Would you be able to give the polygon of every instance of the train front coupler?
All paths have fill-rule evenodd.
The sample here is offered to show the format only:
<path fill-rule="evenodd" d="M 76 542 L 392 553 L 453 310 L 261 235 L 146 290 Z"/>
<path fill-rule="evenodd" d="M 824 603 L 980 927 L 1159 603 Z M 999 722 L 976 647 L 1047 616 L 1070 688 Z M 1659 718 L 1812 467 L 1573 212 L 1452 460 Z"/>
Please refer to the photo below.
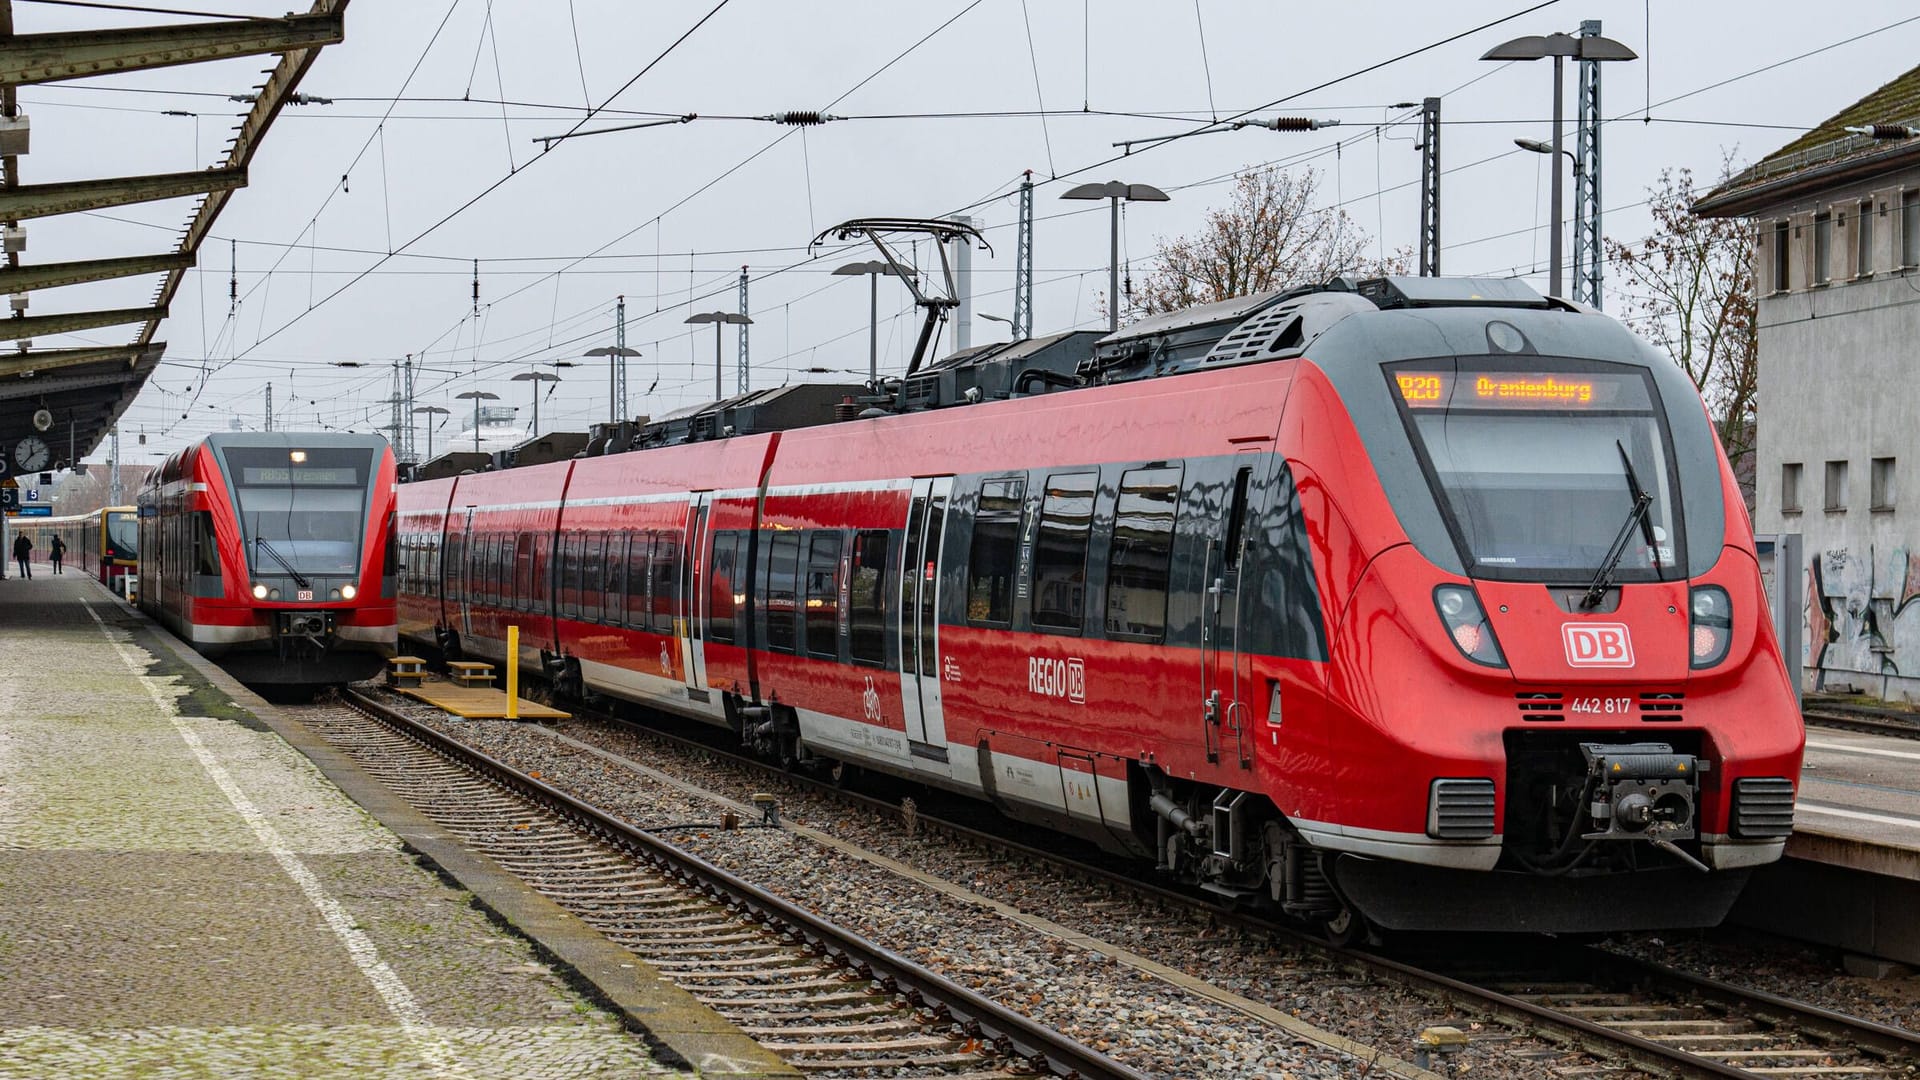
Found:
<path fill-rule="evenodd" d="M 1588 817 L 1593 828 L 1581 838 L 1590 841 L 1648 843 L 1704 873 L 1710 868 L 1676 843 L 1695 838 L 1700 776 L 1711 764 L 1690 754 L 1678 753 L 1666 743 L 1601 744 L 1583 742 L 1580 747 L 1587 764 Z"/>

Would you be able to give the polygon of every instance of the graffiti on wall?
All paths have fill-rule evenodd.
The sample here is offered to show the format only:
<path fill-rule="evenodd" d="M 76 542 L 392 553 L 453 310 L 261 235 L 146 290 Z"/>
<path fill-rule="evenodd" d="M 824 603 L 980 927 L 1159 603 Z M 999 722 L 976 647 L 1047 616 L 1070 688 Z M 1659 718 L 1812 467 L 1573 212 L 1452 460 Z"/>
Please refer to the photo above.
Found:
<path fill-rule="evenodd" d="M 1882 555 L 1869 548 L 1863 557 L 1844 547 L 1814 553 L 1809 565 L 1806 615 L 1805 662 L 1814 674 L 1814 689 L 1824 689 L 1830 679 L 1844 684 L 1847 673 L 1920 677 L 1920 603 L 1920 553 L 1897 547 Z"/>

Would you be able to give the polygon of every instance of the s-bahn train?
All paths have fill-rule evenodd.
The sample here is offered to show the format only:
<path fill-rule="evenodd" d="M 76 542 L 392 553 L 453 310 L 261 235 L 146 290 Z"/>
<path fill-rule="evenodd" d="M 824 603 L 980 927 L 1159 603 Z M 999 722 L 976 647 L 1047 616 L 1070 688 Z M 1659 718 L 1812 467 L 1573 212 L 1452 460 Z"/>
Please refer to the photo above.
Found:
<path fill-rule="evenodd" d="M 1507 281 L 1391 278 L 1240 298 L 1148 319 L 1108 335 L 1070 334 L 961 353 L 886 387 L 889 408 L 756 433 L 745 409 L 719 410 L 641 439 L 690 436 L 673 444 L 402 485 L 402 633 L 501 660 L 508 624 L 521 626 L 519 661 L 571 687 L 725 725 L 754 747 L 793 761 L 856 765 L 989 800 L 1006 813 L 1151 860 L 1170 875 L 1351 934 L 1358 928 L 1594 931 L 1720 922 L 1752 868 L 1780 858 L 1790 826 L 1805 734 L 1773 634 L 1743 500 L 1696 389 L 1676 366 L 1612 319 Z"/>
<path fill-rule="evenodd" d="M 259 684 L 327 684 L 372 677 L 395 651 L 395 461 L 386 440 L 378 436 L 278 432 L 212 435 L 172 455 L 153 474 L 139 497 L 140 608 L 244 682 Z"/>
<path fill-rule="evenodd" d="M 103 583 L 112 585 L 114 578 L 138 572 L 137 509 L 130 506 L 104 508 L 79 515 L 41 519 L 15 518 L 12 522 L 15 530 L 32 538 L 36 559 L 49 560 L 52 537 L 59 536 L 65 545 L 63 560 L 66 567 L 97 576 Z"/>

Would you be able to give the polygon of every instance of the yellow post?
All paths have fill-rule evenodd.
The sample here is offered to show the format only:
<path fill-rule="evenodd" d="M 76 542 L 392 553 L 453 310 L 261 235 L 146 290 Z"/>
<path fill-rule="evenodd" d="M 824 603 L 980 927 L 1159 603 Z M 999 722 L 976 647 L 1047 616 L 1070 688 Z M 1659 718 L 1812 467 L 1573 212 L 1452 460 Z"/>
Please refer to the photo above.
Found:
<path fill-rule="evenodd" d="M 518 671 L 519 629 L 517 625 L 509 625 L 507 633 L 506 693 L 507 697 L 507 719 L 516 721 L 519 717 L 518 699 Z"/>

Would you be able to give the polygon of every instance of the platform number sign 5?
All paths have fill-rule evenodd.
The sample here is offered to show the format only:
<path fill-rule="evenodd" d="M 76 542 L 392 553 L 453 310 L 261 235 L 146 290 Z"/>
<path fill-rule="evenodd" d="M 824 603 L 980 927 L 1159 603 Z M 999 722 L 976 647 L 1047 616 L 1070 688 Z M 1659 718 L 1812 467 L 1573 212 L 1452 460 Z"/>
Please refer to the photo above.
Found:
<path fill-rule="evenodd" d="M 1563 640 L 1568 665 L 1578 667 L 1633 667 L 1634 663 L 1629 627 L 1625 624 L 1571 623 L 1562 625 Z"/>

